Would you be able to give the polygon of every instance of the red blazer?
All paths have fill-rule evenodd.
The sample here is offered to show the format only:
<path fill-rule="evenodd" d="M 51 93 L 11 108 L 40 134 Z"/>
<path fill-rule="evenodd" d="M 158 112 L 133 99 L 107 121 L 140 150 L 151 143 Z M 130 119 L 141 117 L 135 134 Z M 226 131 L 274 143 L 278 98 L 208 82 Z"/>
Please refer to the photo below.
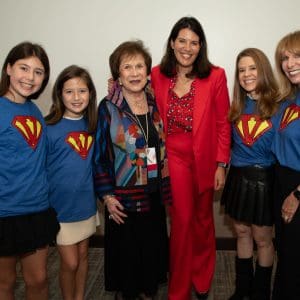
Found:
<path fill-rule="evenodd" d="M 228 113 L 230 105 L 228 93 L 226 77 L 223 69 L 219 67 L 213 67 L 209 76 L 204 79 L 196 79 L 193 118 L 193 150 L 195 159 L 198 182 L 200 192 L 214 187 L 214 177 L 218 161 L 228 163 L 230 154 L 231 128 L 228 118 Z M 166 116 L 167 110 L 168 91 L 170 86 L 170 79 L 160 72 L 159 66 L 155 66 L 152 70 L 151 74 L 152 86 L 154 90 L 159 111 L 164 123 L 167 124 L 167 120 Z"/>

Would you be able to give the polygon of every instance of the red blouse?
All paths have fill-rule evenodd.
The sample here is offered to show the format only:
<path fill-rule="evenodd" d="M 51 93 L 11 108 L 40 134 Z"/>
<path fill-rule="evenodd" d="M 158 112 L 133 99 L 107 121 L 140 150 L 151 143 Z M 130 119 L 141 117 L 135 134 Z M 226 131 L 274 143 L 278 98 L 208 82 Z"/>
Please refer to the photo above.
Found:
<path fill-rule="evenodd" d="M 192 82 L 191 87 L 189 92 L 181 97 L 178 97 L 176 93 L 175 94 L 174 89 L 176 82 L 176 76 L 170 80 L 171 81 L 169 89 L 167 107 L 167 133 L 168 135 L 176 133 L 192 132 L 193 115 L 193 111 L 195 91 L 195 80 Z"/>

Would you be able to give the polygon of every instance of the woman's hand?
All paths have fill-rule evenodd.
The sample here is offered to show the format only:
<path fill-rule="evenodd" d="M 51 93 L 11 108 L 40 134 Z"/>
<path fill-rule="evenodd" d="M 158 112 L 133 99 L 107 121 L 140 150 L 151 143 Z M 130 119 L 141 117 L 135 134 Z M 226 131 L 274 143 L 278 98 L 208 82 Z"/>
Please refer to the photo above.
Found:
<path fill-rule="evenodd" d="M 109 219 L 113 220 L 114 221 L 118 224 L 124 224 L 124 222 L 123 218 L 125 218 L 128 216 L 123 212 L 124 208 L 121 204 L 116 198 L 115 196 L 111 195 L 105 195 L 104 197 L 103 195 L 104 203 L 108 209 L 109 215 Z"/>
<path fill-rule="evenodd" d="M 282 206 L 281 213 L 285 223 L 290 223 L 292 220 L 294 215 L 298 208 L 299 204 L 299 202 L 292 192 L 284 201 Z"/>
<path fill-rule="evenodd" d="M 223 188 L 225 183 L 225 168 L 223 167 L 218 166 L 215 173 L 214 188 L 217 191 Z"/>

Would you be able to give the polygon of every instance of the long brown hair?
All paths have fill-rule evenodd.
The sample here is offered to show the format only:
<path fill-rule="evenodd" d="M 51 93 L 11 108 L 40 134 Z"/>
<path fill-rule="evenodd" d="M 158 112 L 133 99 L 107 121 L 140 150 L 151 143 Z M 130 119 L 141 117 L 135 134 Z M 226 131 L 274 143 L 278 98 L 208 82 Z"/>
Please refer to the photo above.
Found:
<path fill-rule="evenodd" d="M 26 41 L 16 45 L 16 46 L 11 49 L 6 58 L 3 65 L 1 73 L 0 88 L 0 96 L 4 95 L 8 92 L 10 85 L 10 77 L 7 73 L 7 68 L 8 64 L 12 67 L 18 60 L 32 57 L 37 57 L 41 62 L 44 68 L 45 73 L 44 74 L 44 78 L 40 89 L 34 94 L 30 95 L 30 99 L 37 99 L 44 90 L 48 82 L 50 73 L 50 68 L 48 56 L 42 46 Z"/>
<path fill-rule="evenodd" d="M 246 57 L 251 57 L 254 61 L 257 71 L 257 79 L 256 94 L 258 95 L 257 104 L 257 113 L 260 115 L 261 119 L 268 119 L 276 112 L 278 105 L 279 97 L 280 99 L 277 83 L 273 73 L 271 65 L 266 55 L 260 50 L 256 48 L 246 48 L 238 54 L 236 59 L 234 83 L 232 104 L 229 113 L 229 120 L 232 122 L 237 121 L 240 117 L 244 109 L 247 93 L 241 86 L 239 80 L 239 70 L 238 65 L 241 58 Z"/>
<path fill-rule="evenodd" d="M 281 96 L 282 99 L 290 98 L 293 99 L 296 95 L 297 89 L 298 91 L 298 86 L 291 83 L 287 77 L 282 69 L 282 64 L 284 52 L 287 51 L 291 52 L 295 54 L 300 55 L 300 31 L 296 31 L 291 33 L 290 33 L 283 37 L 279 42 L 276 48 L 275 55 L 275 60 L 278 77 L 280 86 Z"/>
<path fill-rule="evenodd" d="M 91 134 L 96 130 L 97 122 L 97 111 L 96 94 L 96 90 L 94 84 L 88 71 L 80 67 L 75 65 L 71 65 L 63 70 L 58 76 L 54 85 L 52 92 L 52 105 L 49 113 L 45 118 L 47 124 L 55 124 L 61 120 L 63 116 L 65 111 L 65 107 L 63 101 L 63 97 L 62 95 L 64 83 L 69 80 L 75 78 L 79 78 L 83 80 L 86 84 L 89 90 L 89 103 L 84 114 L 85 118 L 87 119 L 88 125 L 88 130 Z"/>

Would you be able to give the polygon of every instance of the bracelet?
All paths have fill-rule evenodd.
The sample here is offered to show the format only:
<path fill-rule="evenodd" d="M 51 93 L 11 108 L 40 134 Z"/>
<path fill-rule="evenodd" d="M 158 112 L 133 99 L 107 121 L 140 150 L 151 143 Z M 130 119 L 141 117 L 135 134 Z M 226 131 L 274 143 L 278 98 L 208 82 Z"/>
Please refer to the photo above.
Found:
<path fill-rule="evenodd" d="M 228 166 L 228 164 L 223 162 L 218 162 L 217 165 L 219 167 L 225 168 L 225 170 Z"/>
<path fill-rule="evenodd" d="M 112 198 L 115 198 L 115 195 L 111 194 L 107 194 L 109 195 L 105 195 L 102 197 L 104 201 L 105 206 L 107 202 L 107 201 Z"/>

